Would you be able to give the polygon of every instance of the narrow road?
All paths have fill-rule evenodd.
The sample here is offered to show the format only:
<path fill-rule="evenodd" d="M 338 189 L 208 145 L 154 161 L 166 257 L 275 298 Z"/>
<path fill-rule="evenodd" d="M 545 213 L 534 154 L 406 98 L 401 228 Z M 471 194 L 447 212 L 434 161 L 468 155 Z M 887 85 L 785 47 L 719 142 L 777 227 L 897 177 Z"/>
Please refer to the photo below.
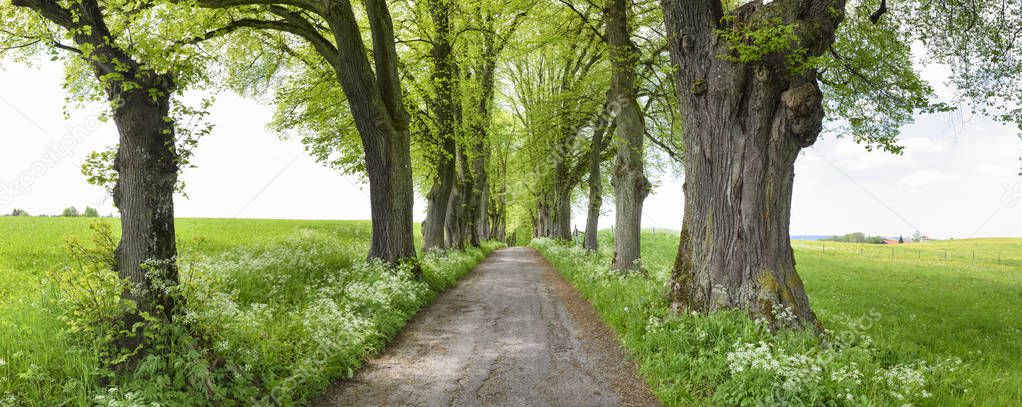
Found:
<path fill-rule="evenodd" d="M 437 301 L 414 318 L 401 335 L 384 353 L 370 361 L 352 380 L 339 383 L 318 402 L 319 406 L 654 406 L 659 404 L 646 385 L 636 376 L 634 363 L 616 341 L 613 332 L 602 322 L 594 309 L 534 250 L 527 248 L 506 248 L 495 252 L 457 285 L 440 296 Z"/>

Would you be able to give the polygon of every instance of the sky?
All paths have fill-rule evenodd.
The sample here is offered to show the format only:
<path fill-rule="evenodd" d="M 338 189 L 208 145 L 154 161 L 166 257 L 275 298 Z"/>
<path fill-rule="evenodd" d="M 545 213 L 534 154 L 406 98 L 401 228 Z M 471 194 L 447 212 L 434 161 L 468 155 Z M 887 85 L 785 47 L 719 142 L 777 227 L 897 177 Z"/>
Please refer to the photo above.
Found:
<path fill-rule="evenodd" d="M 791 223 L 791 235 L 830 235 L 858 232 L 887 236 L 910 235 L 916 230 L 935 238 L 1022 237 L 1022 178 L 1019 173 L 1022 145 L 1016 128 L 957 112 L 921 116 L 902 129 L 903 156 L 867 150 L 851 141 L 827 134 L 797 159 Z M 176 215 L 182 217 L 317 219 L 369 219 L 368 187 L 356 177 L 345 176 L 312 161 L 296 139 L 283 139 L 265 127 L 272 115 L 271 106 L 231 94 L 220 94 L 209 118 L 216 126 L 212 134 L 201 140 L 192 162 L 197 166 L 183 171 L 187 197 L 176 198 Z M 55 62 L 41 61 L 32 67 L 8 63 L 0 70 L 0 214 L 19 208 L 34 214 L 59 214 L 63 208 L 93 206 L 105 214 L 116 211 L 103 189 L 87 184 L 79 169 L 89 153 L 115 144 L 115 126 L 96 120 L 102 106 L 90 106 L 64 115 L 63 69 Z M 680 174 L 650 174 L 657 185 L 644 204 L 643 228 L 680 230 L 683 202 Z M 947 71 L 931 66 L 922 71 L 945 97 L 951 92 L 939 85 Z M 613 223 L 613 204 L 607 203 L 600 223 L 603 228 Z M 584 228 L 584 201 L 575 210 L 573 223 Z M 417 197 L 415 219 L 420 222 L 425 216 L 425 200 Z"/>

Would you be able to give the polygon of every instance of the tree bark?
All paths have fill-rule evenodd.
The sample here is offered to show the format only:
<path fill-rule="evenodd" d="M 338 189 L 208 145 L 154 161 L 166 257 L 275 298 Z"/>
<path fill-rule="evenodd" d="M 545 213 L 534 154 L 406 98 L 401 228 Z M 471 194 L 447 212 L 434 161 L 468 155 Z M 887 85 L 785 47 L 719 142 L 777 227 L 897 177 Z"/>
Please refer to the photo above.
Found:
<path fill-rule="evenodd" d="M 433 60 L 433 73 L 432 78 L 436 88 L 436 93 L 431 104 L 437 124 L 437 146 L 439 150 L 436 159 L 436 174 L 433 185 L 427 195 L 427 214 L 423 226 L 423 250 L 441 249 L 445 247 L 444 231 L 446 226 L 446 218 L 450 196 L 455 180 L 455 146 L 456 116 L 455 112 L 457 71 L 452 53 L 450 16 L 451 6 L 449 0 L 430 0 L 430 14 L 434 25 L 435 37 L 432 43 L 431 56 Z"/>
<path fill-rule="evenodd" d="M 369 59 L 360 22 L 350 0 L 337 0 L 325 3 L 282 1 L 199 0 L 200 7 L 226 9 L 258 5 L 268 18 L 239 18 L 230 23 L 231 30 L 242 27 L 283 32 L 303 38 L 329 64 L 342 88 L 361 139 L 370 186 L 372 230 L 369 258 L 382 260 L 387 263 L 415 262 L 414 233 L 412 220 L 414 199 L 410 153 L 409 117 L 403 104 L 392 18 L 385 0 L 363 0 L 372 46 L 372 66 Z"/>
<path fill-rule="evenodd" d="M 701 311 L 737 308 L 765 318 L 772 328 L 819 327 L 797 272 L 789 238 L 789 224 L 795 160 L 800 150 L 814 143 L 823 125 L 822 97 L 814 69 L 792 69 L 789 52 L 776 52 L 754 62 L 738 62 L 729 43 L 718 37 L 717 30 L 729 30 L 736 26 L 722 26 L 720 2 L 663 0 L 668 32 L 677 33 L 669 46 L 673 62 L 679 66 L 677 80 L 683 122 L 685 126 L 685 209 L 678 253 L 671 281 L 671 300 L 676 307 Z M 832 43 L 835 31 L 843 16 L 844 0 L 776 1 L 770 4 L 750 3 L 736 9 L 730 24 L 795 24 L 798 43 L 809 57 L 819 55 Z"/>
<path fill-rule="evenodd" d="M 78 48 L 84 49 L 82 59 L 90 65 L 113 107 L 112 117 L 118 130 L 119 144 L 114 163 L 118 178 L 113 191 L 114 203 L 121 213 L 121 238 L 114 254 L 116 271 L 129 285 L 120 297 L 135 304 L 136 310 L 125 315 L 123 322 L 130 335 L 118 339 L 119 345 L 128 350 L 135 350 L 144 343 L 145 321 L 141 314 L 170 319 L 175 310 L 175 299 L 168 289 L 178 284 L 173 195 L 177 183 L 178 157 L 175 148 L 174 123 L 169 119 L 170 99 L 175 86 L 172 76 L 152 72 L 115 45 L 98 1 L 88 0 L 72 3 L 65 8 L 56 2 L 44 0 L 16 0 L 13 5 L 31 9 L 55 24 L 67 30 Z M 131 368 L 147 349 L 142 350 L 118 368 Z M 113 78 L 106 77 L 114 73 L 120 74 Z"/>
<path fill-rule="evenodd" d="M 152 99 L 144 89 L 115 93 L 113 118 L 119 133 L 119 144 L 114 165 L 118 178 L 113 194 L 114 203 L 121 213 L 121 239 L 115 254 L 119 275 L 133 286 L 124 293 L 123 297 L 135 302 L 140 312 L 159 313 L 169 319 L 174 311 L 174 300 L 165 289 L 178 283 L 173 196 L 177 181 L 178 169 L 173 123 L 168 121 L 171 83 L 169 78 L 153 76 L 156 83 L 151 89 L 158 89 L 159 96 Z"/>
<path fill-rule="evenodd" d="M 613 72 L 608 101 L 615 114 L 615 142 L 617 151 L 612 182 L 615 192 L 615 229 L 613 270 L 631 270 L 639 267 L 642 205 L 651 188 L 644 172 L 644 157 L 643 142 L 645 135 L 644 119 L 636 98 L 635 77 L 638 49 L 631 40 L 626 0 L 608 0 L 605 7 L 606 23 L 606 35 Z"/>
<path fill-rule="evenodd" d="M 463 147 L 459 145 L 456 148 L 457 181 L 451 194 L 446 223 L 445 227 L 447 235 L 447 246 L 459 250 L 465 249 L 467 234 L 466 217 L 468 205 L 467 201 L 469 197 L 467 192 L 471 190 L 471 176 L 468 172 L 466 157 L 463 151 Z"/>
<path fill-rule="evenodd" d="M 552 210 L 552 218 L 550 236 L 558 240 L 567 241 L 571 240 L 571 187 L 573 186 L 562 181 L 558 181 L 555 185 Z M 558 171 L 557 174 L 563 174 L 563 171 Z"/>
<path fill-rule="evenodd" d="M 456 178 L 453 151 L 451 151 L 451 157 L 439 157 L 440 161 L 437 166 L 437 174 L 433 185 L 427 195 L 427 214 L 423 224 L 423 250 L 444 249 L 446 245 L 445 232 L 448 210 Z M 443 143 L 443 154 L 446 154 L 448 148 L 453 150 L 454 140 L 448 140 Z"/>
<path fill-rule="evenodd" d="M 409 115 L 404 109 L 397 67 L 397 59 L 392 22 L 385 0 L 366 0 L 365 5 L 373 43 L 373 57 L 375 68 L 370 67 L 359 27 L 350 3 L 346 0 L 342 0 L 337 6 L 324 9 L 323 16 L 336 40 L 336 49 L 312 35 L 310 40 L 320 53 L 330 62 L 347 97 L 354 121 L 362 141 L 370 186 L 372 233 L 369 257 L 393 264 L 415 258 L 412 217 L 414 200 L 410 154 Z"/>
<path fill-rule="evenodd" d="M 601 166 L 602 158 L 604 126 L 598 125 L 594 130 L 591 145 L 589 168 L 589 200 L 584 242 L 584 248 L 590 252 L 594 252 L 598 250 L 598 225 L 602 203 L 602 194 L 603 196 Z"/>
<path fill-rule="evenodd" d="M 477 155 L 473 161 L 473 168 L 476 175 L 474 184 L 475 196 L 475 202 L 473 216 L 473 245 L 478 246 L 481 241 L 489 240 L 489 226 L 488 221 L 489 199 L 489 187 L 487 169 L 487 161 L 488 153 L 486 144 L 481 140 L 477 147 Z"/>

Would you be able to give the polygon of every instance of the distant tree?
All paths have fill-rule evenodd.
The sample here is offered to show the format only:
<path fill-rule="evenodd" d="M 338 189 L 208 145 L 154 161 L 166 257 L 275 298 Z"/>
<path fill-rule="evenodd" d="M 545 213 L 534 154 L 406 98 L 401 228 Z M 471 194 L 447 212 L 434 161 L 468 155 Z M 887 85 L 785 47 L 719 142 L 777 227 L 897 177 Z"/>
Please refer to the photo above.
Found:
<path fill-rule="evenodd" d="M 919 230 L 917 230 L 913 233 L 912 237 L 912 241 L 917 242 L 921 242 L 923 236 Z"/>
<path fill-rule="evenodd" d="M 25 210 L 19 209 L 14 209 L 10 216 L 30 216 Z"/>
<path fill-rule="evenodd" d="M 855 232 L 847 234 L 824 239 L 820 240 L 850 243 L 862 243 L 879 244 L 885 239 L 879 236 L 868 236 L 861 232 Z"/>
<path fill-rule="evenodd" d="M 64 209 L 61 216 L 66 217 L 77 217 L 82 215 L 79 212 L 76 207 L 72 206 Z"/>
<path fill-rule="evenodd" d="M 97 209 L 90 207 L 86 207 L 83 212 L 81 216 L 86 217 L 99 217 L 99 214 Z"/>
<path fill-rule="evenodd" d="M 905 243 L 905 242 L 903 238 L 903 236 L 899 235 L 899 238 L 898 243 L 901 244 Z"/>

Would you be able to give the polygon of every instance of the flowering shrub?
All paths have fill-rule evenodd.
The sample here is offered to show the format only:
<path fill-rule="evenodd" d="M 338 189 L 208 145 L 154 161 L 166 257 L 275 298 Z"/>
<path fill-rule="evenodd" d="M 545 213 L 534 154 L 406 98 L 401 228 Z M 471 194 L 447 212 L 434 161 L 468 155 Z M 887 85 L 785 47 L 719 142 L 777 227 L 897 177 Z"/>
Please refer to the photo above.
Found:
<path fill-rule="evenodd" d="M 363 361 L 386 344 L 413 314 L 454 283 L 500 244 L 488 242 L 479 248 L 428 254 L 421 258 L 423 279 L 416 278 L 409 267 L 389 267 L 377 261 L 366 261 L 367 241 L 320 230 L 304 229 L 285 239 L 252 247 L 239 247 L 214 255 L 193 254 L 179 261 L 181 284 L 173 289 L 182 303 L 173 321 L 153 320 L 145 335 L 151 350 L 132 372 L 114 373 L 103 367 L 106 363 L 92 359 L 88 372 L 72 378 L 60 378 L 62 373 L 44 366 L 10 375 L 5 373 L 0 379 L 21 381 L 5 388 L 26 389 L 26 393 L 0 394 L 0 407 L 27 405 L 167 406 L 174 405 L 301 405 L 336 379 L 353 376 Z M 63 313 L 62 336 L 76 339 L 67 342 L 87 356 L 104 349 L 110 335 L 99 322 L 116 317 L 119 282 L 110 270 L 91 266 L 50 277 L 59 307 L 51 311 Z M 29 392 L 32 381 L 65 382 L 63 399 L 48 399 Z M 0 373 L 6 370 L 7 361 L 0 358 Z M 108 305 L 94 307 L 95 300 Z M 109 384 L 99 386 L 100 377 Z"/>
<path fill-rule="evenodd" d="M 734 311 L 705 314 L 672 312 L 663 290 L 669 277 L 667 266 L 657 269 L 647 260 L 647 274 L 622 274 L 611 271 L 608 253 L 590 254 L 579 248 L 561 245 L 547 239 L 537 239 L 531 243 L 596 307 L 638 361 L 642 373 L 660 398 L 666 405 L 789 406 L 933 405 L 935 396 L 966 391 L 967 382 L 961 374 L 964 364 L 958 359 L 926 361 L 888 349 L 879 348 L 867 333 L 870 326 L 883 316 L 875 312 L 856 318 L 838 314 L 826 322 L 831 329 L 819 336 L 810 332 L 785 330 L 772 334 L 764 320 L 753 320 L 744 312 Z M 784 318 L 787 310 L 777 309 L 774 317 Z"/>

